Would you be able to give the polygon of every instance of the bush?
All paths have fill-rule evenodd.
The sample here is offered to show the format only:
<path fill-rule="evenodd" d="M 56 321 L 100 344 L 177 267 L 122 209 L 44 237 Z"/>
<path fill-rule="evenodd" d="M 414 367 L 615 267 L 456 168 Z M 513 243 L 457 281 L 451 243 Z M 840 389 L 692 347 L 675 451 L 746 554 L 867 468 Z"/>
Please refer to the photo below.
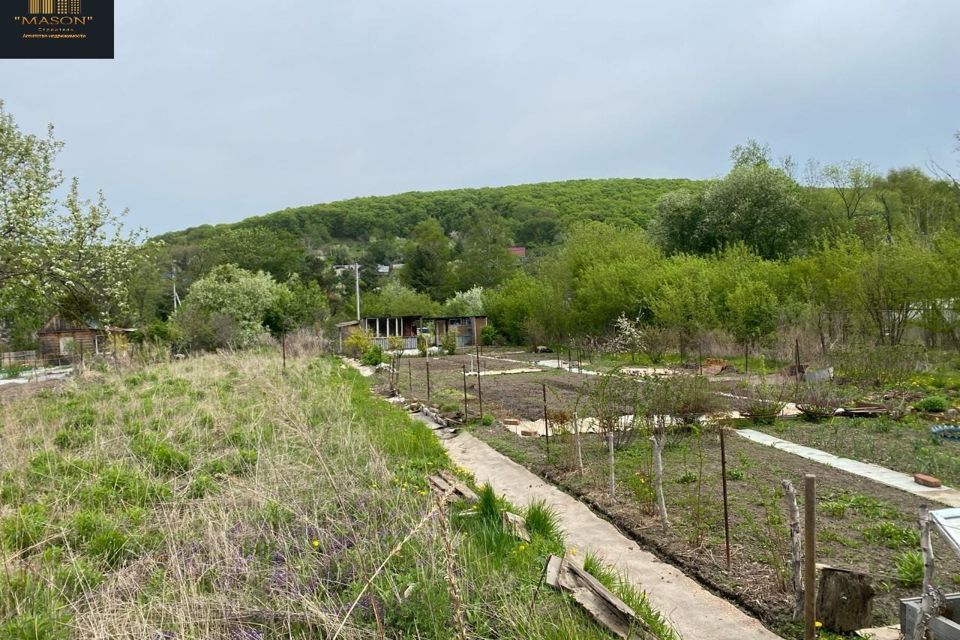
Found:
<path fill-rule="evenodd" d="M 384 361 L 384 356 L 382 348 L 379 345 L 373 344 L 364 351 L 361 357 L 361 364 L 369 366 L 376 366 L 380 364 Z"/>
<path fill-rule="evenodd" d="M 457 347 L 457 333 L 451 330 L 445 334 L 441 342 L 441 346 L 448 355 L 455 355 Z"/>
<path fill-rule="evenodd" d="M 358 357 L 367 351 L 373 344 L 373 336 L 369 331 L 363 330 L 359 330 L 350 334 L 344 342 L 344 345 L 354 357 Z"/>
<path fill-rule="evenodd" d="M 944 397 L 936 395 L 932 395 L 926 397 L 919 401 L 914 405 L 915 409 L 919 411 L 935 413 L 941 413 L 947 410 L 949 406 L 947 401 Z"/>
<path fill-rule="evenodd" d="M 480 336 L 482 346 L 491 346 L 495 344 L 497 336 L 497 330 L 491 325 L 486 325 L 481 329 Z"/>
<path fill-rule="evenodd" d="M 851 347 L 835 351 L 832 358 L 836 370 L 839 376 L 864 385 L 893 386 L 902 384 L 918 371 L 923 364 L 924 356 L 922 347 L 900 345 L 896 346 Z"/>
<path fill-rule="evenodd" d="M 812 422 L 819 422 L 834 415 L 836 411 L 845 404 L 846 398 L 840 388 L 828 381 L 827 382 L 807 383 L 800 387 L 797 396 L 797 407 L 802 413 L 805 419 Z"/>
<path fill-rule="evenodd" d="M 429 344 L 429 333 L 418 333 L 416 340 L 416 344 L 418 352 L 421 357 L 426 357 Z"/>

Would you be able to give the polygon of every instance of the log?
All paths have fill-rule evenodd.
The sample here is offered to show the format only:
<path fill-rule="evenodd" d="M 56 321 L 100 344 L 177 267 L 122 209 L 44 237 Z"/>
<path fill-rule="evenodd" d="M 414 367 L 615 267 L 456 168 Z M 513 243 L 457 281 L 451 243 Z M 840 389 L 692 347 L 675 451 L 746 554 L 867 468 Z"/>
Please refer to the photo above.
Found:
<path fill-rule="evenodd" d="M 545 570 L 545 583 L 558 590 L 569 592 L 575 601 L 595 620 L 620 638 L 638 638 L 642 640 L 653 640 L 657 638 L 630 607 L 605 587 L 594 577 L 568 559 L 552 555 L 548 558 Z"/>
<path fill-rule="evenodd" d="M 846 633 L 869 627 L 871 622 L 872 600 L 875 593 L 871 583 L 871 578 L 868 574 L 840 568 L 825 567 L 821 569 L 817 600 L 817 608 L 818 616 L 824 627 L 840 633 Z"/>

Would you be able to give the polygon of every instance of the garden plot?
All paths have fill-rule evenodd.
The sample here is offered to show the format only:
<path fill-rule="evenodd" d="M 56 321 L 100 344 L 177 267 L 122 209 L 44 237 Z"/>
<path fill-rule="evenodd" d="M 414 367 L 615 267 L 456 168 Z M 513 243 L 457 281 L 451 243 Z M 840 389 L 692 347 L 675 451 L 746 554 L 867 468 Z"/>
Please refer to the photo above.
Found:
<path fill-rule="evenodd" d="M 949 486 L 960 487 L 960 441 L 934 436 L 931 432 L 931 423 L 919 417 L 910 417 L 899 421 L 884 417 L 870 419 L 835 418 L 818 423 L 780 420 L 772 425 L 754 427 L 761 431 L 796 444 L 820 449 L 838 456 L 875 464 L 908 474 L 922 473 L 934 476 Z"/>
<path fill-rule="evenodd" d="M 818 562 L 831 566 L 855 569 L 872 575 L 878 593 L 874 602 L 874 626 L 889 625 L 896 621 L 899 598 L 918 595 L 922 569 L 918 551 L 916 518 L 923 499 L 774 449 L 732 437 L 727 437 L 727 478 L 729 491 L 732 567 L 725 569 L 721 478 L 717 432 L 672 433 L 664 450 L 666 504 L 671 524 L 665 529 L 655 515 L 649 439 L 637 436 L 615 453 L 616 498 L 609 496 L 608 443 L 598 435 L 585 435 L 581 440 L 584 473 L 577 470 L 574 440 L 570 435 L 551 439 L 549 456 L 544 438 L 520 438 L 497 427 L 478 427 L 474 433 L 503 453 L 582 498 L 613 519 L 623 529 L 705 583 L 754 613 L 788 637 L 796 636 L 798 629 L 789 622 L 793 594 L 788 591 L 789 541 L 780 479 L 788 479 L 800 487 L 804 473 L 816 473 L 818 486 Z M 937 570 L 940 582 L 949 591 L 960 578 L 960 561 L 949 552 L 944 540 L 934 540 L 939 551 Z"/>

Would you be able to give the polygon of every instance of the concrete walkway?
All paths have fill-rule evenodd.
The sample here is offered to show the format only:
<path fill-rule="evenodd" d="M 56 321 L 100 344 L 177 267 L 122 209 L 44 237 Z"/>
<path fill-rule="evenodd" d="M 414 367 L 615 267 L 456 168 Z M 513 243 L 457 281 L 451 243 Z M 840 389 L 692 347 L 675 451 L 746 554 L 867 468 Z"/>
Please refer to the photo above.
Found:
<path fill-rule="evenodd" d="M 742 429 L 735 431 L 738 435 L 750 441 L 782 450 L 807 459 L 925 498 L 953 507 L 960 507 L 960 491 L 949 487 L 931 488 L 916 484 L 911 475 L 891 470 L 878 465 L 840 457 L 817 449 L 796 444 L 755 430 Z"/>
<path fill-rule="evenodd" d="M 569 548 L 575 549 L 580 558 L 589 551 L 620 571 L 630 580 L 644 590 L 651 605 L 667 618 L 684 640 L 774 640 L 780 637 L 767 629 L 758 621 L 725 600 L 712 594 L 676 568 L 659 560 L 622 534 L 612 525 L 596 515 L 583 504 L 504 456 L 470 434 L 463 433 L 452 439 L 441 441 L 453 461 L 473 473 L 478 483 L 490 483 L 496 491 L 517 506 L 524 506 L 535 500 L 542 500 L 558 514 Z"/>

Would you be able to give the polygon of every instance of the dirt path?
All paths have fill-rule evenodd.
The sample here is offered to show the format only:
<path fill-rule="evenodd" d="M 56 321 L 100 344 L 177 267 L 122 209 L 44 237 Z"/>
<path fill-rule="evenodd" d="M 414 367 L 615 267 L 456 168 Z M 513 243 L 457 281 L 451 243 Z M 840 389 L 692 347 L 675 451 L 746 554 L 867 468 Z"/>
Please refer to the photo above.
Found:
<path fill-rule="evenodd" d="M 937 501 L 952 507 L 960 507 L 960 491 L 949 487 L 930 488 L 917 484 L 910 475 L 888 469 L 878 465 L 841 457 L 821 450 L 796 444 L 755 430 L 742 429 L 735 431 L 738 435 L 753 442 L 775 448 L 846 472 L 858 476 L 925 498 Z"/>
<path fill-rule="evenodd" d="M 685 640 L 774 640 L 780 637 L 767 629 L 758 621 L 721 598 L 712 594 L 673 566 L 664 563 L 619 532 L 614 526 L 596 515 L 583 504 L 504 456 L 470 434 L 464 433 L 452 439 L 442 441 L 453 461 L 472 472 L 480 484 L 490 482 L 495 490 L 517 505 L 525 505 L 534 500 L 543 500 L 557 512 L 569 546 L 582 556 L 588 550 L 616 568 L 645 591 L 652 606 L 667 618 Z"/>

